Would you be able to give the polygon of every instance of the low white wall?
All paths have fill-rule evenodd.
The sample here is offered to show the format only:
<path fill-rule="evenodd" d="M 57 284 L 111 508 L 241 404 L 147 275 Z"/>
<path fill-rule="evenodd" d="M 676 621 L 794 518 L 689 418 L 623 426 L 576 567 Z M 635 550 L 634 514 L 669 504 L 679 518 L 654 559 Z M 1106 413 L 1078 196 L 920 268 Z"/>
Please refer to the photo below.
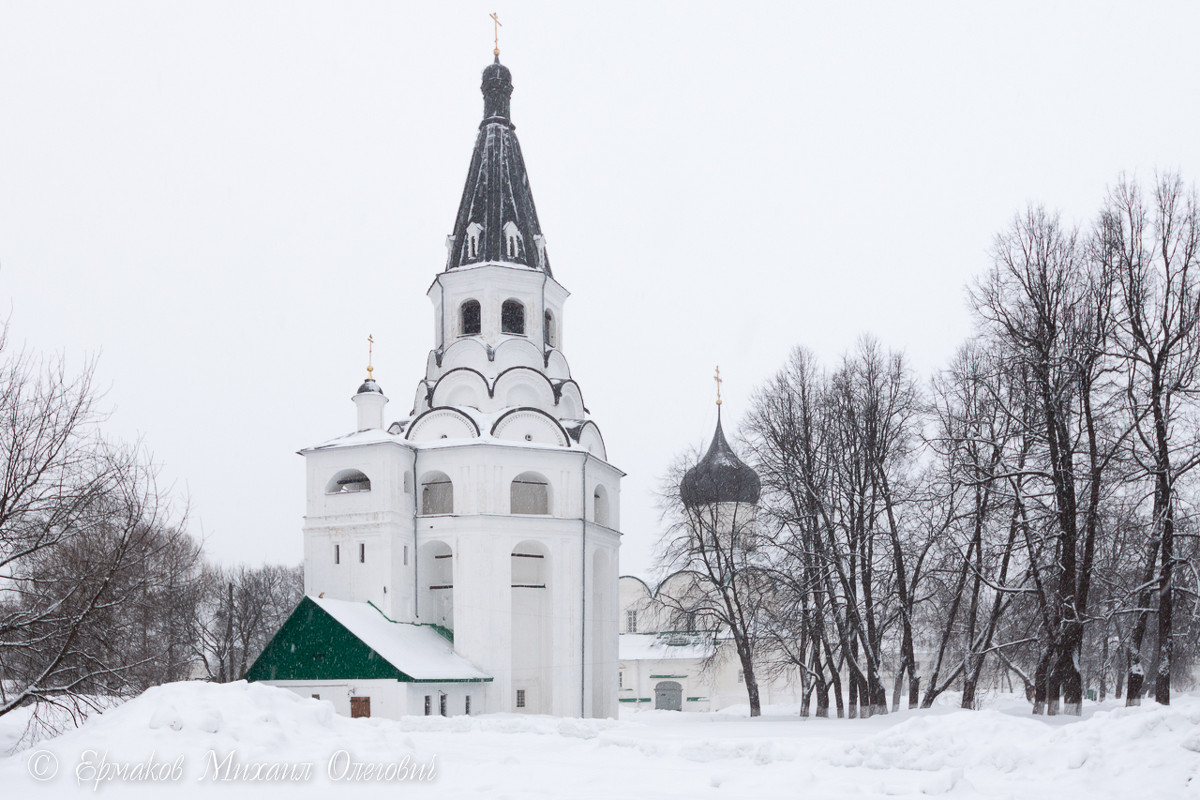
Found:
<path fill-rule="evenodd" d="M 408 715 L 425 715 L 425 697 L 430 697 L 430 715 L 440 715 L 441 697 L 446 696 L 446 716 L 459 716 L 467 713 L 467 698 L 470 697 L 470 713 L 474 715 L 488 712 L 488 683 L 406 683 L 391 679 L 346 681 L 262 681 L 266 684 L 288 689 L 306 698 L 315 698 L 332 703 L 337 714 L 351 716 L 351 697 L 370 697 L 370 716 L 396 719 Z"/>

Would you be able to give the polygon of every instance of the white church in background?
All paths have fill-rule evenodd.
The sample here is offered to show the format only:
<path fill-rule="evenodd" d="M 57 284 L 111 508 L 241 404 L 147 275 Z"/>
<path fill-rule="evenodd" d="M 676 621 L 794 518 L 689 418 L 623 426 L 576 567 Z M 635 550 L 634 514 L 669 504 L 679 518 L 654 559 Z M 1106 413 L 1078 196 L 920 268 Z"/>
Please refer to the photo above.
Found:
<path fill-rule="evenodd" d="M 353 397 L 358 420 L 353 433 L 302 451 L 307 473 L 307 511 L 304 527 L 306 597 L 246 676 L 333 702 L 339 712 L 353 715 L 456 714 L 505 711 L 593 717 L 616 716 L 618 692 L 618 566 L 621 471 L 609 463 L 599 428 L 591 419 L 563 354 L 566 290 L 553 276 L 509 109 L 511 74 L 497 59 L 483 71 L 484 112 L 444 267 L 428 290 L 434 313 L 434 341 L 410 411 L 389 424 L 386 395 L 370 374 Z"/>

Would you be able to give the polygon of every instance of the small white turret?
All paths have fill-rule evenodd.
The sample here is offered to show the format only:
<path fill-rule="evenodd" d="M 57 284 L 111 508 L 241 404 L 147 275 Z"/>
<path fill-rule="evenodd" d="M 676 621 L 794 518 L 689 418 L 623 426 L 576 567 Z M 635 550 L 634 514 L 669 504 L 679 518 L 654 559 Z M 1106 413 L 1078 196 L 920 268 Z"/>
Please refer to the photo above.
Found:
<path fill-rule="evenodd" d="M 373 378 L 373 335 L 368 336 L 369 348 L 367 377 L 352 399 L 357 409 L 357 431 L 374 430 L 381 430 L 384 426 L 384 407 L 388 403 L 388 399 Z"/>
<path fill-rule="evenodd" d="M 357 408 L 357 430 L 379 430 L 384 428 L 384 407 L 389 401 L 373 378 L 367 378 L 352 399 Z"/>

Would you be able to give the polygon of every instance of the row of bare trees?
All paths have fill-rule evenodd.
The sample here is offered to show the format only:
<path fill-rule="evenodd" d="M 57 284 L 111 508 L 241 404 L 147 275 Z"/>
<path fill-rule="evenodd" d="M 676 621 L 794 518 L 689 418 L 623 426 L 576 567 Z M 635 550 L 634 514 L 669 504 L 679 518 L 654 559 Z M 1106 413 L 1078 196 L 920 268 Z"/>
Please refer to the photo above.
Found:
<path fill-rule="evenodd" d="M 961 690 L 963 707 L 975 707 L 982 686 L 1014 685 L 1025 689 L 1036 713 L 1079 713 L 1086 690 L 1169 702 L 1172 684 L 1188 684 L 1200 653 L 1199 541 L 1195 530 L 1193 469 L 1200 460 L 1200 279 L 1200 216 L 1195 193 L 1177 175 L 1165 175 L 1147 192 L 1125 179 L 1109 192 L 1096 219 L 1084 229 L 1071 228 L 1047 210 L 1031 207 L 994 240 L 990 267 L 970 289 L 976 333 L 926 385 L 901 356 L 866 338 L 830 372 L 802 348 L 756 394 L 740 434 L 747 457 L 764 484 L 755 525 L 739 533 L 743 573 L 732 581 L 763 598 L 752 630 L 759 667 L 796 673 L 817 714 L 869 715 L 887 711 L 887 678 L 891 678 L 892 705 L 927 706 L 948 689 Z"/>
<path fill-rule="evenodd" d="M 92 362 L 73 375 L 61 358 L 43 359 L 8 346 L 6 325 L 0 331 L 0 716 L 27 705 L 54 706 L 74 716 L 109 698 L 131 695 L 162 682 L 198 677 L 221 681 L 237 679 L 298 601 L 303 587 L 299 567 L 223 568 L 205 563 L 200 544 L 186 532 L 186 515 L 170 505 L 150 463 L 139 448 L 116 445 L 103 438 Z"/>

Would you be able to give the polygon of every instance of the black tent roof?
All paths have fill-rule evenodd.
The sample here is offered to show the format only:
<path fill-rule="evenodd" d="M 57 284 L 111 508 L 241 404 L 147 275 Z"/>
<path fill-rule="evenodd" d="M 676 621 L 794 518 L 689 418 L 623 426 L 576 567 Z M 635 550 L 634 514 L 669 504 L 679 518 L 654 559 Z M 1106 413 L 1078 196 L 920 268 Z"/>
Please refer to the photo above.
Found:
<path fill-rule="evenodd" d="M 497 58 L 483 72 L 481 88 L 484 99 L 484 111 L 458 213 L 448 246 L 447 271 L 477 263 L 502 262 L 521 265 L 551 274 L 550 268 L 524 162 L 509 111 L 509 103 L 513 88 L 510 71 Z"/>

